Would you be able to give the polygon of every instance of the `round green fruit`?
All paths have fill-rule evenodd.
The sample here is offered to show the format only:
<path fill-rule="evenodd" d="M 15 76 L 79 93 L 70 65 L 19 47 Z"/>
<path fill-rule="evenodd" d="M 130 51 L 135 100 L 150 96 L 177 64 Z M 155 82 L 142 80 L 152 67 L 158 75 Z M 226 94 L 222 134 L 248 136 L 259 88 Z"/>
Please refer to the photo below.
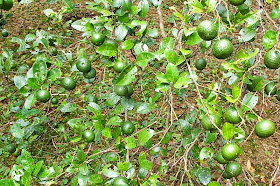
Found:
<path fill-rule="evenodd" d="M 212 51 L 213 55 L 218 59 L 225 59 L 231 56 L 233 52 L 233 44 L 227 39 L 222 39 L 218 41 L 213 45 Z"/>
<path fill-rule="evenodd" d="M 133 93 L 134 92 L 132 86 L 130 85 L 125 86 L 127 87 L 127 92 L 125 96 L 130 97 Z"/>
<path fill-rule="evenodd" d="M 105 39 L 105 36 L 101 33 L 93 33 L 91 37 L 92 43 L 97 46 L 99 46 L 103 44 Z"/>
<path fill-rule="evenodd" d="M 238 145 L 231 143 L 229 144 L 227 144 L 222 147 L 222 155 L 225 160 L 229 161 L 233 160 L 237 158 L 240 152 L 240 149 Z"/>
<path fill-rule="evenodd" d="M 236 124 L 242 121 L 242 118 L 239 116 L 243 116 L 241 115 L 241 111 L 236 109 L 235 107 L 230 107 L 225 111 L 224 116 L 225 118 L 229 123 Z"/>
<path fill-rule="evenodd" d="M 196 59 L 195 66 L 197 70 L 201 70 L 205 69 L 206 65 L 207 65 L 207 61 L 204 59 L 198 59 L 197 61 Z"/>
<path fill-rule="evenodd" d="M 126 67 L 127 66 L 125 62 L 118 60 L 114 63 L 114 66 L 113 67 L 116 72 L 122 72 Z"/>
<path fill-rule="evenodd" d="M 120 177 L 116 177 L 113 182 L 113 186 L 129 186 L 129 182 L 127 178 L 119 176 Z"/>
<path fill-rule="evenodd" d="M 3 29 L 2 32 L 2 36 L 4 37 L 8 37 L 9 33 L 6 29 Z"/>
<path fill-rule="evenodd" d="M 212 23 L 214 22 L 207 20 L 203 20 L 205 21 L 200 22 L 198 26 L 197 27 L 197 31 L 199 36 L 204 40 L 208 41 L 213 39 L 217 36 L 218 32 L 218 28 L 215 23 Z"/>
<path fill-rule="evenodd" d="M 255 127 L 255 131 L 257 136 L 261 138 L 265 138 L 270 136 L 274 134 L 275 130 L 275 125 L 272 121 L 268 120 L 263 120 L 259 122 L 258 122 Z"/>
<path fill-rule="evenodd" d="M 91 79 L 96 77 L 96 72 L 95 68 L 91 67 L 90 71 L 85 73 L 83 73 L 84 77 L 88 79 Z"/>
<path fill-rule="evenodd" d="M 201 123 L 203 126 L 205 130 L 211 130 L 216 128 L 213 124 L 213 123 L 218 127 L 220 127 L 222 122 L 220 117 L 219 116 L 219 115 L 212 113 L 211 114 L 210 113 L 208 117 L 208 115 L 204 115 L 202 118 Z"/>
<path fill-rule="evenodd" d="M 85 130 L 87 131 L 84 131 L 82 135 L 83 139 L 87 142 L 93 142 L 95 137 L 94 132 L 90 130 Z"/>
<path fill-rule="evenodd" d="M 127 86 L 123 85 L 121 86 L 116 86 L 115 89 L 115 93 L 119 96 L 126 96 L 128 92 Z"/>
<path fill-rule="evenodd" d="M 131 122 L 124 122 L 121 127 L 123 134 L 128 135 L 130 135 L 134 132 L 135 128 L 134 124 Z"/>
<path fill-rule="evenodd" d="M 267 68 L 272 69 L 278 69 L 280 66 L 280 53 L 278 51 L 271 49 L 273 50 L 268 51 L 264 56 L 264 63 Z"/>
<path fill-rule="evenodd" d="M 14 153 L 16 151 L 16 147 L 12 144 L 8 144 L 5 148 L 6 148 L 6 151 L 10 153 Z"/>
<path fill-rule="evenodd" d="M 86 58 L 82 57 L 83 58 L 79 58 L 77 61 L 76 66 L 79 71 L 84 73 L 88 73 L 91 69 L 91 62 Z"/>
<path fill-rule="evenodd" d="M 74 89 L 76 86 L 76 81 L 71 77 L 65 77 L 62 81 L 61 83 L 62 87 L 66 89 L 66 90 L 70 90 L 69 91 Z"/>
<path fill-rule="evenodd" d="M 222 152 L 220 151 L 216 156 L 215 158 L 217 162 L 221 164 L 225 164 L 229 162 L 228 161 L 224 159 L 223 155 L 222 157 Z"/>
<path fill-rule="evenodd" d="M 275 95 L 277 93 L 277 89 L 275 83 L 273 82 L 268 83 L 265 87 L 265 93 L 268 95 Z"/>
<path fill-rule="evenodd" d="M 51 96 L 49 91 L 45 90 L 39 90 L 38 92 L 37 90 L 36 96 L 37 100 L 41 102 L 46 103 L 48 100 L 49 102 L 49 100 Z"/>
<path fill-rule="evenodd" d="M 10 10 L 13 6 L 13 0 L 3 0 L 3 4 L 0 5 L 0 9 L 6 10 L 6 11 Z"/>
<path fill-rule="evenodd" d="M 229 0 L 229 2 L 231 5 L 238 6 L 243 4 L 246 0 Z"/>
<path fill-rule="evenodd" d="M 55 97 L 54 96 L 51 100 L 51 103 L 54 104 L 58 104 L 59 100 Z"/>
<path fill-rule="evenodd" d="M 97 101 L 98 101 L 96 96 L 92 95 L 87 95 L 85 98 L 86 101 L 89 102 L 93 102 L 97 103 Z"/>
<path fill-rule="evenodd" d="M 237 162 L 231 162 L 226 165 L 225 172 L 227 172 L 228 175 L 232 177 L 236 177 L 241 174 L 242 170 L 242 169 L 241 165 Z"/>

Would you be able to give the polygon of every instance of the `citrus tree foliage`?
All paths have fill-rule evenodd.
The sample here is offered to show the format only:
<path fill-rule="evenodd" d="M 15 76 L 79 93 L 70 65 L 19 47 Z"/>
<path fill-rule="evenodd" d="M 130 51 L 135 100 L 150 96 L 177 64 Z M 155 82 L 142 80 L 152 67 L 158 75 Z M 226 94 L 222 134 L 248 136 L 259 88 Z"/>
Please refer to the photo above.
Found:
<path fill-rule="evenodd" d="M 255 108 L 262 96 L 276 101 L 280 99 L 279 82 L 280 55 L 277 51 L 279 47 L 279 2 L 274 0 L 266 1 L 239 1 L 195 0 L 181 1 L 170 6 L 170 2 L 158 0 L 97 0 L 85 2 L 87 15 L 64 22 L 64 16 L 77 14 L 77 7 L 72 1 L 64 0 L 62 9 L 42 9 L 54 31 L 38 30 L 23 37 L 12 36 L 6 39 L 17 48 L 1 47 L 0 70 L 3 78 L 18 91 L 11 93 L 21 98 L 8 106 L 5 116 L 10 116 L 7 132 L 2 137 L 3 147 L 0 152 L 3 158 L 14 157 L 13 165 L 9 167 L 2 164 L 0 185 L 114 185 L 171 185 L 175 184 L 190 185 L 224 185 L 226 179 L 235 184 L 247 184 L 249 178 L 241 173 L 242 167 L 238 161 L 244 152 L 241 146 L 253 135 L 254 125 L 258 123 L 256 134 L 261 138 L 271 136 L 276 129 L 273 122 L 256 112 Z M 270 12 L 266 12 L 262 7 L 267 5 L 276 7 Z M 266 72 L 275 71 L 274 79 L 267 77 Z M 36 6 L 35 2 L 22 0 L 22 4 L 30 3 Z M 256 75 L 255 71 L 265 72 Z M 52 4 L 59 1 L 47 1 Z"/>

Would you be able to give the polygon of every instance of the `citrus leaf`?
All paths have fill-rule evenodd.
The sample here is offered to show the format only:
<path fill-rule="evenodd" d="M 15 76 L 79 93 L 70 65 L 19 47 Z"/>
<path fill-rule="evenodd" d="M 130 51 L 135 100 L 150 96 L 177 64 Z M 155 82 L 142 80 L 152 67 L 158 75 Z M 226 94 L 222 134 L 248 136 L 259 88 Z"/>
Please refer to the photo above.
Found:
<path fill-rule="evenodd" d="M 242 101 L 242 109 L 243 111 L 247 111 L 251 110 L 255 107 L 258 102 L 258 96 L 256 95 L 252 95 L 251 93 L 247 93 L 244 97 Z"/>
<path fill-rule="evenodd" d="M 154 134 L 154 130 L 150 129 L 146 129 L 138 133 L 138 145 L 141 146 L 145 145 L 145 144 Z"/>
<path fill-rule="evenodd" d="M 25 86 L 27 82 L 25 77 L 19 76 L 15 76 L 14 79 L 15 86 L 19 89 L 20 89 L 24 86 Z"/>
<path fill-rule="evenodd" d="M 102 45 L 97 48 L 96 52 L 102 55 L 110 57 L 115 56 L 117 52 L 117 46 L 113 44 L 109 43 L 103 43 Z"/>
<path fill-rule="evenodd" d="M 139 54 L 136 59 L 136 64 L 141 67 L 143 68 L 147 67 L 148 63 L 149 62 L 155 58 L 155 55 L 149 52 L 143 52 Z"/>
<path fill-rule="evenodd" d="M 179 72 L 176 66 L 177 65 L 171 64 L 173 63 L 168 63 L 168 64 L 166 68 L 166 77 L 170 82 L 174 83 L 178 80 L 179 76 Z"/>
<path fill-rule="evenodd" d="M 263 36 L 263 41 L 262 39 L 263 43 L 264 49 L 267 50 L 271 48 L 276 44 L 277 40 L 277 32 L 273 30 L 268 30 Z"/>
<path fill-rule="evenodd" d="M 126 142 L 125 148 L 128 149 L 132 149 L 136 147 L 136 141 L 134 137 L 128 137 L 124 139 L 125 144 Z"/>
<path fill-rule="evenodd" d="M 138 159 L 139 163 L 139 164 L 142 168 L 147 170 L 151 170 L 153 166 L 153 163 L 147 160 L 146 158 L 147 154 L 146 156 L 145 152 L 141 152 Z"/>
<path fill-rule="evenodd" d="M 207 185 L 211 180 L 211 172 L 209 168 L 200 168 L 199 170 L 198 168 L 197 176 L 199 180 L 203 185 Z"/>
<path fill-rule="evenodd" d="M 136 78 L 135 76 L 137 71 L 137 67 L 135 66 L 128 69 L 125 69 L 120 75 L 120 76 L 116 81 L 116 85 L 128 85 L 132 83 L 135 79 Z"/>
<path fill-rule="evenodd" d="M 201 149 L 199 156 L 200 162 L 202 163 L 204 159 L 211 158 L 213 157 L 214 153 L 214 151 L 209 147 L 205 147 Z"/>
<path fill-rule="evenodd" d="M 223 138 L 226 140 L 228 140 L 232 138 L 234 134 L 235 127 L 229 123 L 225 123 L 223 126 L 222 130 L 223 134 Z"/>

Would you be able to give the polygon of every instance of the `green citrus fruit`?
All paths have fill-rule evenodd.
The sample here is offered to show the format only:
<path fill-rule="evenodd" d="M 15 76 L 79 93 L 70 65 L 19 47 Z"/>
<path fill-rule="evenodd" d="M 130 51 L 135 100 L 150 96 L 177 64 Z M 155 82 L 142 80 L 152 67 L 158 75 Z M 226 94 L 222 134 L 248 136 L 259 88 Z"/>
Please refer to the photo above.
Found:
<path fill-rule="evenodd" d="M 8 37 L 9 33 L 6 29 L 3 29 L 2 32 L 2 36 L 4 37 Z"/>
<path fill-rule="evenodd" d="M 95 68 L 91 67 L 90 71 L 85 73 L 83 73 L 84 77 L 88 79 L 91 79 L 96 77 L 96 72 Z"/>
<path fill-rule="evenodd" d="M 76 86 L 76 81 L 71 77 L 65 77 L 62 81 L 61 83 L 62 87 L 66 89 L 66 90 L 70 90 L 69 91 L 74 89 Z"/>
<path fill-rule="evenodd" d="M 278 69 L 280 66 L 280 54 L 279 52 L 272 49 L 273 50 L 268 51 L 264 56 L 264 63 L 267 68 L 274 69 Z"/>
<path fill-rule="evenodd" d="M 270 136 L 274 134 L 275 130 L 275 125 L 272 121 L 268 120 L 263 120 L 259 122 L 258 122 L 255 127 L 255 129 L 256 135 L 260 137 L 261 138 L 265 138 Z"/>
<path fill-rule="evenodd" d="M 98 101 L 96 96 L 92 95 L 87 95 L 85 98 L 86 101 L 89 102 L 93 102 L 97 103 L 97 101 Z"/>
<path fill-rule="evenodd" d="M 237 162 L 231 162 L 227 164 L 225 170 L 227 173 L 228 174 L 232 177 L 236 177 L 241 174 L 242 170 L 242 169 L 241 165 Z"/>
<path fill-rule="evenodd" d="M 230 107 L 225 111 L 224 116 L 225 118 L 229 123 L 236 124 L 242 121 L 241 117 L 239 117 L 243 115 L 242 114 L 240 110 L 238 110 L 234 107 Z"/>
<path fill-rule="evenodd" d="M 221 150 L 216 156 L 215 159 L 216 159 L 218 163 L 223 164 L 225 164 L 229 162 L 223 158 Z"/>
<path fill-rule="evenodd" d="M 278 90 L 277 93 L 277 100 L 280 101 L 280 90 Z"/>
<path fill-rule="evenodd" d="M 120 177 L 116 177 L 113 182 L 113 186 L 129 186 L 129 182 L 127 178 L 119 176 Z"/>
<path fill-rule="evenodd" d="M 48 101 L 49 101 L 49 100 L 51 96 L 49 91 L 45 90 L 39 90 L 38 92 L 37 90 L 36 96 L 37 100 L 44 103 Z"/>
<path fill-rule="evenodd" d="M 225 170 L 222 175 L 223 178 L 226 179 L 231 179 L 232 178 L 231 175 L 229 175 Z"/>
<path fill-rule="evenodd" d="M 59 100 L 55 97 L 54 96 L 51 100 L 51 103 L 54 104 L 58 104 Z"/>
<path fill-rule="evenodd" d="M 134 132 L 135 128 L 134 124 L 131 122 L 124 122 L 121 127 L 123 134 L 128 135 L 132 134 Z"/>
<path fill-rule="evenodd" d="M 16 151 L 16 147 L 12 144 L 8 144 L 5 148 L 6 148 L 6 151 L 10 153 L 14 153 Z"/>
<path fill-rule="evenodd" d="M 226 16 L 229 16 L 229 20 L 232 22 L 234 18 L 234 16 L 232 12 L 227 13 L 227 11 L 223 11 L 225 12 L 222 12 L 220 16 L 221 16 L 223 22 L 227 24 L 229 24 L 228 17 Z"/>
<path fill-rule="evenodd" d="M 208 115 L 204 115 L 201 120 L 201 124 L 203 125 L 204 129 L 209 130 L 217 128 L 213 125 L 213 123 L 218 127 L 222 126 L 221 125 L 221 121 L 222 122 L 220 117 L 218 117 L 220 116 L 214 113 L 211 113 L 211 115 L 210 113 L 208 117 Z"/>
<path fill-rule="evenodd" d="M 237 158 L 240 152 L 240 149 L 238 145 L 231 143 L 229 144 L 227 144 L 222 147 L 222 155 L 225 160 L 229 161 L 233 160 Z"/>
<path fill-rule="evenodd" d="M 130 97 L 133 93 L 133 89 L 131 85 L 127 85 L 126 88 L 127 86 L 127 92 L 125 96 Z"/>
<path fill-rule="evenodd" d="M 217 36 L 218 32 L 218 28 L 215 23 L 212 23 L 214 22 L 207 20 L 203 20 L 205 21 L 200 22 L 197 27 L 197 31 L 199 36 L 204 40 L 208 41 L 213 39 Z"/>
<path fill-rule="evenodd" d="M 265 93 L 268 95 L 275 95 L 277 93 L 277 89 L 275 83 L 273 82 L 268 83 L 265 87 Z"/>
<path fill-rule="evenodd" d="M 93 142 L 95 137 L 94 132 L 90 130 L 85 130 L 87 131 L 84 131 L 82 135 L 83 139 L 87 142 Z"/>
<path fill-rule="evenodd" d="M 195 64 L 194 64 L 197 70 L 202 70 L 206 67 L 207 63 L 208 62 L 204 59 L 200 59 L 196 60 Z"/>
<path fill-rule="evenodd" d="M 119 96 L 126 96 L 128 92 L 127 86 L 123 85 L 124 86 L 116 86 L 115 89 L 115 93 Z"/>
<path fill-rule="evenodd" d="M 127 66 L 125 62 L 118 60 L 115 62 L 114 61 L 114 66 L 113 67 L 116 72 L 122 72 L 126 67 Z"/>
<path fill-rule="evenodd" d="M 91 63 L 87 58 L 81 57 L 83 58 L 79 58 L 77 61 L 76 66 L 79 71 L 85 73 L 89 72 L 91 69 Z"/>
<path fill-rule="evenodd" d="M 13 0 L 3 0 L 3 4 L 0 5 L 0 9 L 6 10 L 6 11 L 10 10 L 13 6 Z"/>
<path fill-rule="evenodd" d="M 229 0 L 229 3 L 235 6 L 238 6 L 244 3 L 246 0 Z"/>
<path fill-rule="evenodd" d="M 225 59 L 231 56 L 233 52 L 233 44 L 227 39 L 222 39 L 218 41 L 213 45 L 212 52 L 215 57 L 219 59 Z"/>
<path fill-rule="evenodd" d="M 93 33 L 91 37 L 92 43 L 97 46 L 99 46 L 103 44 L 105 39 L 105 36 L 101 33 Z"/>

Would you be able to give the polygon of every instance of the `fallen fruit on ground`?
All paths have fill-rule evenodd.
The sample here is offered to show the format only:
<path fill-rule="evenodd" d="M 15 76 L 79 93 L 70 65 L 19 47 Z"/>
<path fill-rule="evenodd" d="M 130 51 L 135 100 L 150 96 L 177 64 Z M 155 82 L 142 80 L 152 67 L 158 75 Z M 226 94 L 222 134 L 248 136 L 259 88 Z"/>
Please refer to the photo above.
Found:
<path fill-rule="evenodd" d="M 237 109 L 236 108 L 231 106 L 232 107 L 227 108 L 224 114 L 225 119 L 230 123 L 235 124 L 236 124 L 242 121 L 241 117 L 242 115 L 241 111 Z"/>
<path fill-rule="evenodd" d="M 237 145 L 233 143 L 229 143 L 231 144 L 227 144 L 222 147 L 222 152 L 221 150 L 223 158 L 228 161 L 231 161 L 237 158 L 240 152 L 240 147 Z"/>
<path fill-rule="evenodd" d="M 204 59 L 198 59 L 197 61 L 196 59 L 195 66 L 197 70 L 202 70 L 206 67 L 207 63 L 208 62 Z"/>
<path fill-rule="evenodd" d="M 215 23 L 212 23 L 214 22 L 207 20 L 203 20 L 205 21 L 200 22 L 198 26 L 197 27 L 197 31 L 200 37 L 205 40 L 208 41 L 214 39 L 218 34 L 218 28 Z"/>
<path fill-rule="evenodd" d="M 83 139 L 87 142 L 93 142 L 95 137 L 94 132 L 90 130 L 85 130 L 87 131 L 84 131 L 82 135 Z"/>
<path fill-rule="evenodd" d="M 36 96 L 37 100 L 41 102 L 46 103 L 48 100 L 49 102 L 49 100 L 51 96 L 49 91 L 45 90 L 39 90 L 38 92 L 37 90 Z"/>
<path fill-rule="evenodd" d="M 203 117 L 202 116 L 201 123 L 204 128 L 204 129 L 209 130 L 216 129 L 217 126 L 218 127 L 220 127 L 222 122 L 220 116 L 214 113 L 212 113 L 208 115 L 206 113 Z M 216 125 L 216 127 L 214 126 Z"/>
<path fill-rule="evenodd" d="M 212 52 L 215 57 L 219 59 L 225 59 L 231 56 L 233 52 L 233 46 L 231 42 L 227 39 L 222 39 L 217 41 L 216 41 L 214 45 L 213 44 Z"/>
<path fill-rule="evenodd" d="M 225 170 L 230 177 L 236 177 L 241 174 L 242 170 L 242 169 L 241 165 L 237 162 L 231 162 L 227 164 Z"/>
<path fill-rule="evenodd" d="M 275 125 L 272 121 L 268 120 L 263 120 L 261 121 L 260 121 L 256 124 L 255 129 L 256 135 L 261 138 L 265 138 L 270 136 L 274 134 L 275 130 Z"/>
<path fill-rule="evenodd" d="M 61 84 L 63 88 L 64 87 L 66 90 L 70 90 L 69 91 L 74 89 L 76 86 L 76 81 L 71 77 L 66 77 L 62 80 Z"/>
<path fill-rule="evenodd" d="M 280 66 L 280 53 L 277 51 L 272 49 L 272 50 L 269 51 L 265 53 L 264 58 L 264 63 L 267 68 L 272 69 L 278 69 Z"/>

